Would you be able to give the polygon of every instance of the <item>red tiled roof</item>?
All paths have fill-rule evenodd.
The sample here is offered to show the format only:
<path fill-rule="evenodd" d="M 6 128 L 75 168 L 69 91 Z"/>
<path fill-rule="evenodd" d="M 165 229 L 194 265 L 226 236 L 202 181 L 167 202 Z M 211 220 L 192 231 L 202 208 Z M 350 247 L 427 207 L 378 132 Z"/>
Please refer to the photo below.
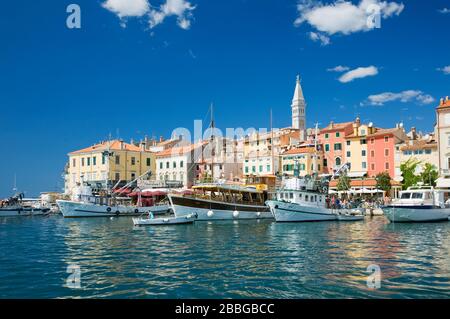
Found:
<path fill-rule="evenodd" d="M 326 127 L 320 130 L 320 134 L 324 133 L 325 132 L 340 130 L 344 129 L 353 124 L 353 122 L 345 122 L 343 123 L 331 123 Z"/>
<path fill-rule="evenodd" d="M 293 148 L 282 153 L 282 155 L 300 154 L 305 153 L 314 153 L 314 147 L 306 147 L 302 148 Z"/>
<path fill-rule="evenodd" d="M 132 144 L 128 143 L 118 140 L 111 140 L 113 141 L 108 141 L 96 144 L 86 148 L 69 153 L 71 155 L 86 153 L 88 153 L 96 151 L 102 151 L 110 149 L 111 150 L 119 150 L 134 151 L 138 152 L 141 151 L 140 147 L 136 146 Z"/>
<path fill-rule="evenodd" d="M 447 99 L 444 100 L 443 98 L 440 102 L 439 106 L 436 108 L 445 108 L 450 107 L 450 99 L 445 98 Z"/>

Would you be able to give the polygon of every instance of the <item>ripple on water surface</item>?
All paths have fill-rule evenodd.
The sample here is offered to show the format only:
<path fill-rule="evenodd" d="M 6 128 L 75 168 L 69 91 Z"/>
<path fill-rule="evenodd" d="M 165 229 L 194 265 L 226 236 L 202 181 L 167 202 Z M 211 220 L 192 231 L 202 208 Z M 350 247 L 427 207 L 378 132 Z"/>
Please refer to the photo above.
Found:
<path fill-rule="evenodd" d="M 450 223 L 410 224 L 388 224 L 383 217 L 368 219 L 364 222 L 278 223 L 267 221 L 244 221 L 198 222 L 192 225 L 184 225 L 148 228 L 134 228 L 129 218 L 64 219 L 60 216 L 42 217 L 0 218 L 0 298 L 236 298 L 450 298 Z M 81 271 L 81 289 L 66 288 L 67 266 L 73 264 L 79 266 Z M 373 263 L 381 268 L 381 289 L 367 288 L 367 267 Z"/>

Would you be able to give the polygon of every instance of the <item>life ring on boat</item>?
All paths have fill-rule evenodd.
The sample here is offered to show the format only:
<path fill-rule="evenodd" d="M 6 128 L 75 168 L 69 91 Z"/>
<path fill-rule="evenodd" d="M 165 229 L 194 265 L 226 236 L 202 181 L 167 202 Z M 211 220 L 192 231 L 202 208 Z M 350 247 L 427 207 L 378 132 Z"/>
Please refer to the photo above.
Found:
<path fill-rule="evenodd" d="M 274 208 L 277 209 L 278 209 L 278 205 L 275 205 Z"/>
<path fill-rule="evenodd" d="M 118 209 L 115 213 L 116 216 L 119 216 L 120 215 L 120 211 Z"/>
<path fill-rule="evenodd" d="M 107 207 L 106 211 L 109 212 L 111 212 L 112 209 L 109 207 Z"/>
<path fill-rule="evenodd" d="M 137 214 L 140 212 L 138 211 L 140 210 L 136 209 L 133 211 Z"/>

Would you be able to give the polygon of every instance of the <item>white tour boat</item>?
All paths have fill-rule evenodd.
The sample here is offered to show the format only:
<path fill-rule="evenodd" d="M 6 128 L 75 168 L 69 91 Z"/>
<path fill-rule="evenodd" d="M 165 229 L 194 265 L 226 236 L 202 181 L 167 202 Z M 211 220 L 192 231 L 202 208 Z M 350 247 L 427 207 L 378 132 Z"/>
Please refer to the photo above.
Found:
<path fill-rule="evenodd" d="M 399 199 L 394 200 L 391 204 L 382 207 L 385 215 L 392 222 L 425 222 L 448 221 L 450 216 L 450 209 L 449 190 L 435 189 L 430 186 L 414 186 L 400 192 Z"/>
<path fill-rule="evenodd" d="M 45 215 L 50 213 L 50 209 L 42 206 L 37 203 L 31 205 L 24 202 L 23 194 L 21 193 L 4 200 L 0 200 L 0 217 L 26 216 Z"/>

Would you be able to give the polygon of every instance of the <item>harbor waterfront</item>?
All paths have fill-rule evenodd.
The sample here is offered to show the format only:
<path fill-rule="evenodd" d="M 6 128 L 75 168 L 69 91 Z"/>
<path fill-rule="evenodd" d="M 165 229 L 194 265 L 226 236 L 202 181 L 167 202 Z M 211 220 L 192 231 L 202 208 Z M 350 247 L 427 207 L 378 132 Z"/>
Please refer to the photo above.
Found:
<path fill-rule="evenodd" d="M 374 298 L 450 298 L 450 222 L 405 224 L 389 223 L 385 217 L 366 217 L 365 222 L 278 223 L 268 220 L 246 220 L 201 222 L 185 225 L 157 227 L 134 227 L 131 217 L 68 219 L 58 215 L 12 218 L 0 218 L 0 298 Z M 369 287 L 367 281 L 371 273 L 367 270 L 370 265 L 380 266 L 380 289 Z M 80 268 L 80 288 L 69 288 L 66 283 L 70 275 L 68 266 Z"/>

